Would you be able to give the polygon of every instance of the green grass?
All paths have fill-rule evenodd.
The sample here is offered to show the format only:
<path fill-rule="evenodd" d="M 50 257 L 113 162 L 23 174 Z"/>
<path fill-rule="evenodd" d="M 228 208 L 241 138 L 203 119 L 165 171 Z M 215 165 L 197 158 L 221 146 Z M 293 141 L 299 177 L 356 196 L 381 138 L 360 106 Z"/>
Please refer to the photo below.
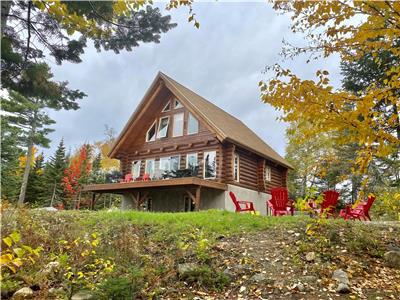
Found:
<path fill-rule="evenodd" d="M 161 227 L 172 232 L 180 232 L 195 228 L 207 233 L 222 234 L 236 234 L 244 231 L 248 232 L 266 229 L 272 226 L 280 225 L 289 227 L 305 220 L 303 217 L 269 217 L 246 214 L 239 214 L 225 211 L 213 210 L 206 211 L 182 213 L 162 213 L 129 211 L 115 211 L 109 212 L 105 211 L 91 212 L 84 213 L 85 217 L 82 221 L 86 226 L 94 226 L 100 224 L 112 224 L 129 222 L 129 223 L 140 226 L 148 226 Z M 81 216 L 82 212 L 65 212 L 65 214 L 72 215 L 76 214 Z"/>

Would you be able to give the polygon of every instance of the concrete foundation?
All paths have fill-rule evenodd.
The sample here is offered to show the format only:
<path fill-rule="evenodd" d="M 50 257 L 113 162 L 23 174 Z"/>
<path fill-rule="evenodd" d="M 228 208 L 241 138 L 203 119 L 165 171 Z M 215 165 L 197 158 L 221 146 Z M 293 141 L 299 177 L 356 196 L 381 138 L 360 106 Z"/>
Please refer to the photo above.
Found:
<path fill-rule="evenodd" d="M 265 215 L 269 214 L 266 204 L 267 200 L 271 199 L 272 195 L 233 185 L 228 185 L 228 191 L 223 191 L 215 189 L 205 188 L 201 188 L 201 201 L 200 208 L 201 210 L 214 209 L 218 209 L 230 211 L 235 211 L 234 205 L 229 195 L 230 191 L 234 192 L 238 200 L 250 201 L 254 203 L 255 208 L 261 215 Z M 190 203 L 191 201 L 184 189 L 159 190 L 155 189 L 149 192 L 148 199 L 150 199 L 151 211 L 164 212 L 179 212 L 190 211 Z M 136 204 L 132 196 L 128 193 L 123 195 L 121 209 L 124 210 L 134 209 Z"/>

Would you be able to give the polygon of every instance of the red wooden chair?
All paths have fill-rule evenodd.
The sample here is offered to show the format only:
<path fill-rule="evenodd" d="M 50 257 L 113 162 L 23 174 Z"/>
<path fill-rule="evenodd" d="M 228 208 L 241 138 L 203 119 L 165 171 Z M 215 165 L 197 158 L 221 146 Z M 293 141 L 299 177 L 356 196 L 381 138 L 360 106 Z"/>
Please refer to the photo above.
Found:
<path fill-rule="evenodd" d="M 151 174 L 145 173 L 142 178 L 143 181 L 147 181 L 151 180 L 150 175 Z"/>
<path fill-rule="evenodd" d="M 355 219 L 367 221 L 367 220 L 371 221 L 371 218 L 369 214 L 369 211 L 372 205 L 376 198 L 375 196 L 371 195 L 368 198 L 366 202 L 364 201 L 358 204 L 354 209 L 351 205 L 347 205 L 345 208 L 340 211 L 340 216 L 344 218 L 346 220 L 351 219 Z"/>
<path fill-rule="evenodd" d="M 125 175 L 124 179 L 122 179 L 121 178 L 120 183 L 127 183 L 133 181 L 133 178 L 131 173 L 129 173 Z"/>
<path fill-rule="evenodd" d="M 231 191 L 229 194 L 235 206 L 235 212 L 247 212 L 245 211 L 255 212 L 253 202 L 247 201 L 238 201 L 236 198 L 235 194 Z M 244 209 L 243 207 L 242 209 L 241 205 L 245 205 Z"/>
<path fill-rule="evenodd" d="M 324 192 L 323 193 L 323 201 L 320 208 L 317 208 L 317 206 L 315 202 L 311 201 L 309 204 L 312 209 L 320 214 L 321 214 L 325 213 L 327 217 L 329 216 L 333 216 L 335 213 L 336 208 L 340 194 L 337 192 L 332 190 L 328 190 Z"/>
<path fill-rule="evenodd" d="M 294 209 L 293 200 L 290 200 L 288 196 L 288 190 L 285 188 L 279 187 L 277 188 L 272 188 L 271 191 L 272 198 L 271 199 L 267 201 L 268 206 L 271 208 L 273 217 L 274 216 L 286 215 L 291 214 L 293 217 L 294 211 Z"/>

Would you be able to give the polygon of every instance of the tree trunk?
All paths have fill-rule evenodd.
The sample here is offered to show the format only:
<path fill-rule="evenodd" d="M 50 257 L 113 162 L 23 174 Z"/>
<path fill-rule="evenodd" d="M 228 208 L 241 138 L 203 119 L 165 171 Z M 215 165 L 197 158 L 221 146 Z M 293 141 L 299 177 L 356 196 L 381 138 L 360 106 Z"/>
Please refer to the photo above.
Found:
<path fill-rule="evenodd" d="M 10 11 L 12 5 L 12 1 L 1 1 L 1 37 L 3 37 L 3 34 L 5 26 L 7 22 L 8 15 Z"/>
<path fill-rule="evenodd" d="M 54 184 L 54 187 L 52 196 L 50 206 L 52 207 L 53 206 L 53 202 L 55 197 L 56 191 L 56 181 Z"/>
<path fill-rule="evenodd" d="M 33 142 L 29 142 L 28 148 L 27 155 L 26 163 L 24 171 L 23 178 L 22 182 L 19 196 L 18 205 L 23 205 L 23 204 L 25 200 L 26 191 L 28 182 L 31 165 L 33 150 Z"/>

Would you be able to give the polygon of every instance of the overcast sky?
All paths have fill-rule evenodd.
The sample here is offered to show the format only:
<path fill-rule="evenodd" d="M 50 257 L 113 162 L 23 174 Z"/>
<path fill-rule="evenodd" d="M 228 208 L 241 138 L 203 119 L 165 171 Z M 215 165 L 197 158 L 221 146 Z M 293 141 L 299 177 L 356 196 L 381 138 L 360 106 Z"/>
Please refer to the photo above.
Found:
<path fill-rule="evenodd" d="M 280 115 L 271 107 L 261 102 L 258 81 L 266 77 L 262 73 L 265 67 L 281 61 L 279 54 L 284 39 L 299 45 L 303 42 L 302 37 L 291 33 L 289 16 L 277 14 L 268 3 L 231 3 L 211 2 L 195 4 L 194 9 L 200 24 L 200 29 L 196 29 L 187 22 L 188 12 L 185 7 L 168 13 L 178 26 L 162 36 L 160 44 L 144 44 L 130 52 L 122 52 L 118 55 L 111 52 L 98 52 L 92 47 L 87 48 L 80 64 L 65 63 L 61 66 L 53 65 L 52 69 L 56 79 L 69 81 L 71 88 L 83 90 L 88 96 L 81 103 L 81 108 L 76 111 L 66 111 L 52 112 L 51 116 L 58 122 L 52 127 L 56 130 L 50 137 L 52 141 L 50 149 L 45 150 L 45 154 L 52 155 L 61 138 L 64 138 L 67 148 L 73 150 L 83 143 L 104 139 L 105 124 L 120 132 L 159 70 L 163 72 L 241 120 L 261 137 L 281 155 L 285 155 L 285 124 L 275 119 Z M 312 78 L 318 67 L 329 70 L 337 87 L 340 83 L 339 61 L 335 57 L 305 65 L 306 57 L 300 57 L 283 63 L 303 78 Z"/>

